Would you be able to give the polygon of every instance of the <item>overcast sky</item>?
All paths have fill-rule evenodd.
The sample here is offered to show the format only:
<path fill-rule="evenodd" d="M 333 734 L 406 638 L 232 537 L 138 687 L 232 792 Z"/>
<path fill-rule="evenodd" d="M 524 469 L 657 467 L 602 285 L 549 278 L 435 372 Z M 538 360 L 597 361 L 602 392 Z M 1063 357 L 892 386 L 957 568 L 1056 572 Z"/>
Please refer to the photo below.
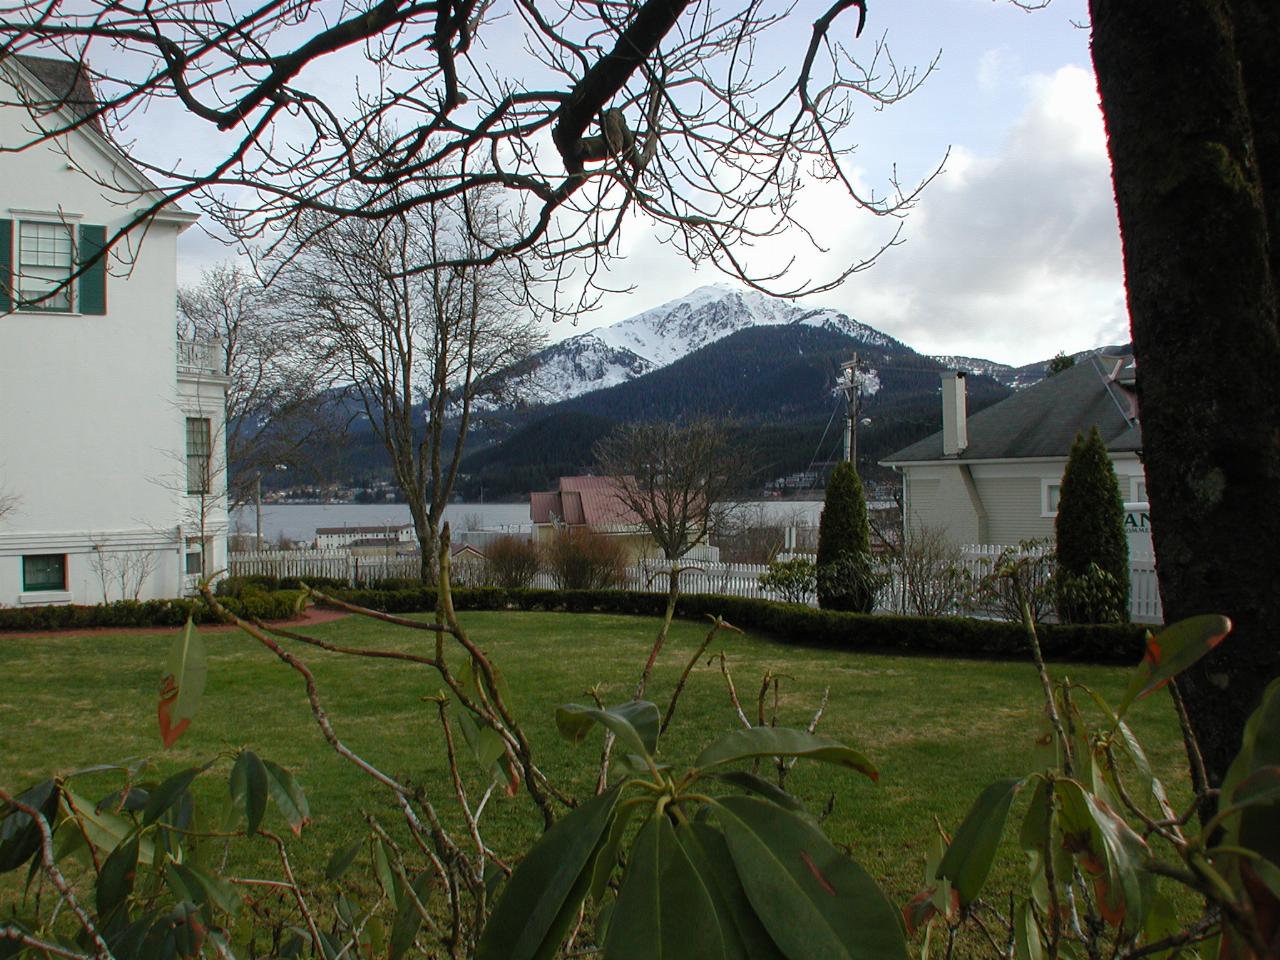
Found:
<path fill-rule="evenodd" d="M 904 183 L 928 174 L 951 150 L 944 169 L 903 223 L 902 244 L 884 253 L 876 265 L 811 303 L 837 308 L 925 353 L 979 356 L 1015 364 L 1128 339 L 1119 242 L 1102 122 L 1088 50 L 1085 0 L 1055 0 L 1047 10 L 1028 14 L 1001 0 L 897 0 L 871 4 L 861 44 L 869 49 L 883 33 L 898 65 L 924 65 L 940 52 L 938 69 L 912 98 L 877 113 L 869 103 L 854 125 L 860 147 L 854 159 L 859 182 L 883 190 L 894 170 Z M 561 323 L 552 332 L 553 340 L 616 321 L 725 278 L 713 269 L 696 271 L 636 221 L 624 236 L 625 259 L 615 264 L 608 281 L 612 286 L 635 286 L 634 292 L 610 296 L 576 327 Z M 832 259 L 806 255 L 801 266 L 815 276 L 874 250 L 890 225 L 857 215 L 838 197 L 811 186 L 801 200 L 802 215 Z M 224 254 L 196 231 L 189 231 L 181 252 L 180 279 L 190 283 L 202 266 Z M 797 248 L 793 238 L 756 250 L 757 257 L 784 259 Z"/>

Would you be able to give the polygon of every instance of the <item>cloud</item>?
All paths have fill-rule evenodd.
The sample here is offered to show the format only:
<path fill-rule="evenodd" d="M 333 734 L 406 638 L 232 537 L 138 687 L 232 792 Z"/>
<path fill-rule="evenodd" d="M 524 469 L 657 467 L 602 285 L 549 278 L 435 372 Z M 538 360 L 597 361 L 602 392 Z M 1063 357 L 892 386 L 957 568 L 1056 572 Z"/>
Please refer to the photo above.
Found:
<path fill-rule="evenodd" d="M 1020 363 L 1050 355 L 1060 349 L 1071 351 L 1127 338 L 1119 239 L 1104 133 L 1094 77 L 1088 71 L 1069 65 L 1048 76 L 1034 76 L 1027 81 L 1028 104 L 994 155 L 980 156 L 958 146 L 946 174 L 933 184 L 907 223 L 907 243 L 887 254 L 876 268 L 840 289 L 838 306 L 928 352 L 975 354 Z"/>

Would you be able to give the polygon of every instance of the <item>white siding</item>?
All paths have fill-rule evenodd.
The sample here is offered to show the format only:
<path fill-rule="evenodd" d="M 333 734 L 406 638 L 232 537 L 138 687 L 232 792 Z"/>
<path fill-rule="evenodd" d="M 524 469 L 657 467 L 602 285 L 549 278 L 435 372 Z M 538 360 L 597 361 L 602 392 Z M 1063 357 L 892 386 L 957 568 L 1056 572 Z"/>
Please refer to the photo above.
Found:
<path fill-rule="evenodd" d="M 151 552 L 154 568 L 142 591 L 142 597 L 178 595 L 185 588 L 183 526 L 191 526 L 193 504 L 185 493 L 185 417 L 202 411 L 214 421 L 215 449 L 221 437 L 222 384 L 178 386 L 175 322 L 177 223 L 156 221 L 141 244 L 133 242 L 130 264 L 113 257 L 109 268 L 106 316 L 89 316 L 76 313 L 16 312 L 0 315 L 0 493 L 17 497 L 16 507 L 0 523 L 0 604 L 54 600 L 96 602 L 104 598 L 94 558 Z M 0 189 L 0 218 L 16 221 L 41 214 L 106 227 L 108 237 L 128 221 L 129 210 L 94 181 L 128 182 L 110 151 L 92 135 L 73 133 L 58 146 L 50 143 L 5 157 Z M 23 554 L 67 553 L 67 595 L 21 596 Z M 28 141 L 32 122 L 23 110 L 0 109 L 0 142 L 11 145 Z M 225 537 L 225 503 L 207 519 Z"/>

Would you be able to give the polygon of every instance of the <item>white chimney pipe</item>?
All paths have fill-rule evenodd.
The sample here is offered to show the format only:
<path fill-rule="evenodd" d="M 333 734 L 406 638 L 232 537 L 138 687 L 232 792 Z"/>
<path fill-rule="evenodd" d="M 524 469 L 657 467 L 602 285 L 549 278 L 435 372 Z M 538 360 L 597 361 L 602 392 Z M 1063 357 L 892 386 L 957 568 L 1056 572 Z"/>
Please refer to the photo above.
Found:
<path fill-rule="evenodd" d="M 965 372 L 949 371 L 942 374 L 943 455 L 949 457 L 959 456 L 967 447 L 967 409 Z"/>

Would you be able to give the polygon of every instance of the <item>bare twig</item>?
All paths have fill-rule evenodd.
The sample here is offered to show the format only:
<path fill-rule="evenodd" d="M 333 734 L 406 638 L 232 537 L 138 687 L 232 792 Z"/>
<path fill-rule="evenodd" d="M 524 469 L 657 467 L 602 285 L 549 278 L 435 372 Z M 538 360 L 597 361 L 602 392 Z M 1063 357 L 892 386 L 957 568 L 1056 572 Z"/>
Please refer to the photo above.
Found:
<path fill-rule="evenodd" d="M 677 683 L 660 726 L 660 734 L 665 732 L 676 710 L 678 701 L 684 689 L 691 671 L 712 641 L 719 630 L 723 628 L 741 635 L 743 631 L 717 616 L 711 617 L 712 625 L 700 645 L 688 661 Z"/>
<path fill-rule="evenodd" d="M 742 725 L 747 728 L 751 728 L 752 724 L 746 714 L 741 703 L 733 680 L 727 664 L 727 657 L 721 652 L 718 656 L 722 673 L 725 679 L 731 703 Z"/>
<path fill-rule="evenodd" d="M 94 955 L 102 960 L 111 960 L 112 954 L 89 914 L 81 907 L 70 884 L 57 866 L 54 855 L 52 833 L 49 826 L 40 810 L 14 798 L 0 788 L 0 801 L 27 815 L 36 826 L 40 834 L 40 851 L 41 863 L 45 873 L 58 891 L 62 902 L 71 910 L 95 949 Z"/>

